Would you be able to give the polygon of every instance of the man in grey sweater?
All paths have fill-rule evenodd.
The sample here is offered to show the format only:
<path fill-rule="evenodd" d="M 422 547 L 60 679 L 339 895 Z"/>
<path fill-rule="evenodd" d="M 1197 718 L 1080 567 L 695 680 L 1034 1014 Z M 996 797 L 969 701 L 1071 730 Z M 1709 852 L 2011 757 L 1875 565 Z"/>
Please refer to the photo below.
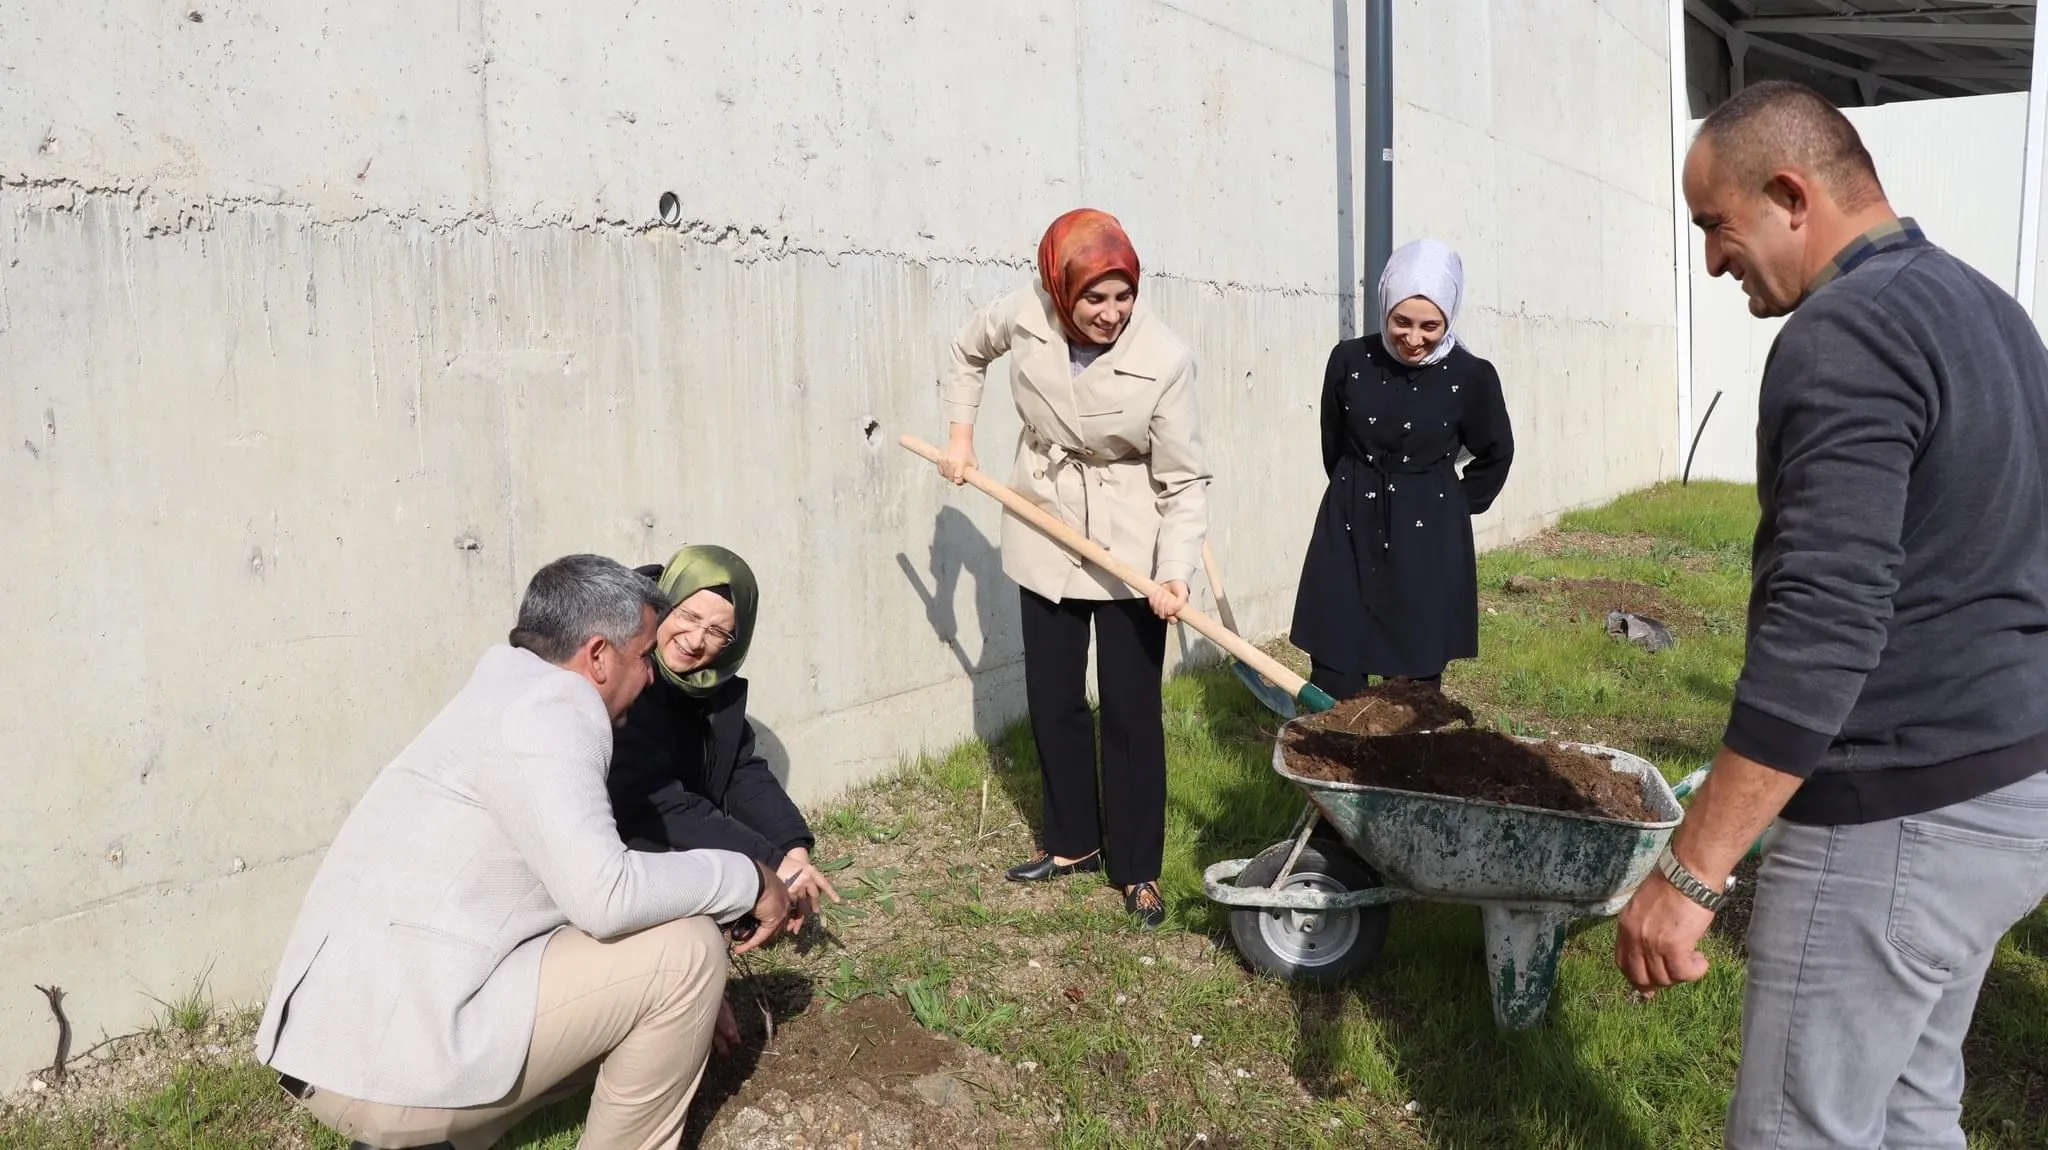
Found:
<path fill-rule="evenodd" d="M 1813 91 L 1770 82 L 1742 90 L 1705 121 L 1686 161 L 1683 189 L 1712 274 L 1736 277 L 1757 317 L 1790 314 L 1764 368 L 1758 426 L 1758 503 L 1747 652 L 1722 750 L 1658 869 L 1621 915 L 1617 963 L 1643 994 L 1703 977 L 1709 964 L 1698 948 L 1740 857 L 1769 828 L 1749 935 L 1742 1061 L 1725 1136 L 1728 1147 L 1961 1147 L 1962 1042 L 1996 943 L 2048 894 L 2048 486 L 2048 351 L 2014 299 L 1893 213 L 1854 127 Z"/>
<path fill-rule="evenodd" d="M 375 780 L 339 830 L 306 896 L 257 1035 L 257 1054 L 319 1120 L 368 1148 L 486 1148 L 525 1113 L 594 1079 L 583 1145 L 621 1150 L 672 1150 L 704 1067 L 725 984 L 728 954 L 717 925 L 753 912 L 759 927 L 740 951 L 764 944 L 788 918 L 788 894 L 773 870 L 731 851 L 645 853 L 626 850 L 614 826 L 606 783 L 614 727 L 652 676 L 648 656 L 667 600 L 650 580 L 608 559 L 580 554 L 548 564 L 530 581 L 510 643 L 486 651 L 468 683 Z"/>

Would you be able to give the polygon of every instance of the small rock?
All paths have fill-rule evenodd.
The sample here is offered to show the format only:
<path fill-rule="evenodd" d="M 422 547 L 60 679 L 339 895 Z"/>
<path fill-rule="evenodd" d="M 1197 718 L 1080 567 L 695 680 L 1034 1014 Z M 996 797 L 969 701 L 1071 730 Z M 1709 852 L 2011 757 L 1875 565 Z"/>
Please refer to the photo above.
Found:
<path fill-rule="evenodd" d="M 1030 1073 L 1034 1072 L 1039 1068 L 1039 1064 L 1034 1061 L 1021 1061 L 1016 1064 L 1018 1069 L 1026 1073 Z"/>
<path fill-rule="evenodd" d="M 1667 625 L 1653 618 L 1620 611 L 1612 611 L 1607 616 L 1606 631 L 1611 636 L 1625 639 L 1653 653 L 1667 649 L 1675 645 L 1676 639 Z"/>
<path fill-rule="evenodd" d="M 36 1079 L 31 1082 L 31 1090 L 34 1092 L 42 1092 L 48 1089 L 47 1083 L 40 1079 Z"/>
<path fill-rule="evenodd" d="M 1032 969 L 1042 969 L 1042 965 L 1037 959 L 1032 959 L 1027 961 L 1027 966 Z"/>
<path fill-rule="evenodd" d="M 1409 1115 L 1420 1115 L 1423 1110 L 1422 1104 L 1417 1100 L 1411 1100 L 1405 1104 L 1404 1108 Z"/>
<path fill-rule="evenodd" d="M 1204 1043 L 1204 1036 L 1200 1034 L 1192 1034 L 1190 1037 L 1192 1047 L 1198 1048 Z"/>
<path fill-rule="evenodd" d="M 768 1115 L 760 1110 L 750 1106 L 741 1109 L 733 1118 L 727 1128 L 728 1138 L 745 1138 L 754 1136 L 768 1129 L 772 1122 Z"/>
<path fill-rule="evenodd" d="M 1128 999 L 1126 995 L 1120 993 L 1115 996 L 1114 1001 L 1115 1005 L 1121 1006 L 1127 1004 Z"/>
<path fill-rule="evenodd" d="M 1332 1117 L 1328 1122 L 1328 1127 L 1333 1130 L 1341 1129 L 1344 1124 L 1342 1119 L 1338 1117 Z"/>
<path fill-rule="evenodd" d="M 1141 956 L 1140 961 L 1141 965 L 1148 966 L 1152 966 L 1156 964 L 1156 960 L 1151 956 Z"/>
<path fill-rule="evenodd" d="M 958 1109 L 965 1106 L 971 1109 L 972 1103 L 964 1086 L 951 1075 L 943 1072 L 935 1072 L 912 1080 L 911 1089 L 922 1100 L 933 1107 Z"/>
<path fill-rule="evenodd" d="M 1234 1073 L 1238 1079 L 1249 1079 L 1251 1076 L 1250 1072 L 1242 1068 L 1237 1068 Z"/>

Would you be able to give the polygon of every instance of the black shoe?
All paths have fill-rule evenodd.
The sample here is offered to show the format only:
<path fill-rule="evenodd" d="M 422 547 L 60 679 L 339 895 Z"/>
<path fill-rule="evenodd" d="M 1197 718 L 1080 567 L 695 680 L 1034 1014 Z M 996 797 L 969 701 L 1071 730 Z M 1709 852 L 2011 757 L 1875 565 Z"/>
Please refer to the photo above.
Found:
<path fill-rule="evenodd" d="M 428 1145 L 410 1148 L 406 1150 L 453 1150 L 453 1142 L 443 1141 Z M 367 1143 L 357 1141 L 351 1143 L 351 1150 L 380 1150 Z"/>
<path fill-rule="evenodd" d="M 1038 855 L 1009 869 L 1006 873 L 1007 880 L 1019 882 L 1036 882 L 1078 873 L 1094 873 L 1102 870 L 1102 860 L 1099 850 L 1070 864 L 1057 864 L 1051 852 L 1041 851 Z"/>
<path fill-rule="evenodd" d="M 1125 888 L 1126 911 L 1138 919 L 1142 928 L 1148 930 L 1155 929 L 1164 924 L 1166 917 L 1166 909 L 1161 895 L 1155 883 L 1147 881 Z"/>

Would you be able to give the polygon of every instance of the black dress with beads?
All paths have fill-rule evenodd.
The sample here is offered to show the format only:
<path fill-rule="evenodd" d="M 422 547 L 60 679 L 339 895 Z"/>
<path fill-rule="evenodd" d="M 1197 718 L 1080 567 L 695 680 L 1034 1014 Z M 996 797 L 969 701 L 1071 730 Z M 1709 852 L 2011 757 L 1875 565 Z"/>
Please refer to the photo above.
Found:
<path fill-rule="evenodd" d="M 1457 345 L 1440 363 L 1411 367 L 1394 358 L 1375 334 L 1338 343 L 1329 358 L 1322 400 L 1322 456 L 1330 482 L 1320 506 L 1299 586 L 1290 639 L 1327 667 L 1355 674 L 1425 678 L 1439 674 L 1450 660 L 1477 656 L 1478 647 L 1476 557 L 1470 518 L 1487 510 L 1506 482 L 1513 453 L 1512 430 L 1497 372 L 1491 364 Z M 1460 475 L 1456 465 L 1461 448 L 1472 456 Z"/>

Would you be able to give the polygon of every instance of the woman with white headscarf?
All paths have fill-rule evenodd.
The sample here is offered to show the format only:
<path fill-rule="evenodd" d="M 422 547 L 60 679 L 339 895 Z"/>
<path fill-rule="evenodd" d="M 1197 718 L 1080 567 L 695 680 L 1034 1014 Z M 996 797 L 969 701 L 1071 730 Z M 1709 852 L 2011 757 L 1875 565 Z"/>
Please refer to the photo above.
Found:
<path fill-rule="evenodd" d="M 1329 358 L 1322 399 L 1322 458 L 1330 482 L 1317 516 L 1298 592 L 1290 639 L 1311 655 L 1313 683 L 1339 699 L 1364 691 L 1371 676 L 1412 680 L 1438 687 L 1447 662 L 1478 655 L 1477 580 L 1471 517 L 1486 512 L 1505 483 L 1514 451 L 1510 423 L 1496 369 L 1462 345 L 1454 332 L 1464 281 L 1459 256 L 1440 241 L 1423 239 L 1402 246 L 1389 260 L 1379 283 L 1380 333 L 1337 343 Z M 1461 475 L 1456 465 L 1462 449 L 1472 454 Z"/>

